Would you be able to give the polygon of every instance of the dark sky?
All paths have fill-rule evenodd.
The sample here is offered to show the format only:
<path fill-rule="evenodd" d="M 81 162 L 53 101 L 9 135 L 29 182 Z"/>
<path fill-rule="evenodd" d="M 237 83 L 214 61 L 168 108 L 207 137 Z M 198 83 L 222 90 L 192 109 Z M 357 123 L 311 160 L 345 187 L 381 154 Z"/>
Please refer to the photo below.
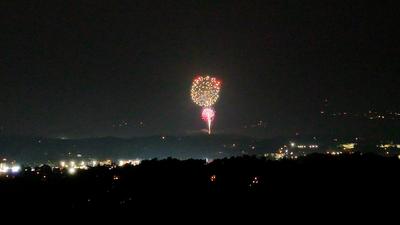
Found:
<path fill-rule="evenodd" d="M 398 7 L 391 2 L 381 1 L 371 4 L 366 1 L 200 1 L 106 1 L 9 1 L 0 1 L 0 123 L 3 134 L 41 135 L 54 137 L 129 136 L 160 134 L 189 134 L 202 129 L 204 125 L 200 118 L 200 109 L 191 102 L 189 91 L 194 74 L 203 73 L 213 73 L 224 82 L 220 100 L 216 105 L 217 116 L 215 128 L 221 132 L 243 132 L 238 128 L 262 120 L 267 122 L 267 135 L 279 134 L 291 130 L 301 130 L 315 119 L 325 98 L 338 110 L 352 111 L 379 110 L 399 110 L 399 86 L 400 44 Z M 118 127 L 121 121 L 127 122 L 128 126 Z"/>

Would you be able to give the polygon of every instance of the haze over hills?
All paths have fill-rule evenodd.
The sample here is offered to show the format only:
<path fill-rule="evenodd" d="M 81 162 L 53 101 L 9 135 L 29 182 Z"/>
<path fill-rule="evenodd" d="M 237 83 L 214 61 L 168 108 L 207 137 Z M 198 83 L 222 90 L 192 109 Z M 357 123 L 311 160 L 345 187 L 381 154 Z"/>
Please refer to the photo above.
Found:
<path fill-rule="evenodd" d="M 212 159 L 243 155 L 262 155 L 266 153 L 276 152 L 281 147 L 287 145 L 291 142 L 307 145 L 317 145 L 320 147 L 316 150 L 323 152 L 327 149 L 336 147 L 341 143 L 355 142 L 355 136 L 309 136 L 279 137 L 267 139 L 263 139 L 237 135 L 194 135 L 190 136 L 155 136 L 128 138 L 106 137 L 79 139 L 63 139 L 21 136 L 0 136 L 0 157 L 5 158 L 23 163 L 56 163 L 60 160 L 75 159 L 95 159 L 99 160 L 110 159 L 114 160 L 125 159 L 142 159 L 165 158 L 169 157 L 181 159 L 186 159 L 190 158 L 203 159 L 207 158 Z M 363 143 L 375 147 L 377 143 L 388 142 L 397 142 L 400 140 L 388 139 L 367 139 L 362 137 L 358 137 L 356 142 Z"/>
<path fill-rule="evenodd" d="M 128 159 L 139 158 L 143 159 L 172 157 L 181 159 L 192 158 L 221 158 L 249 153 L 244 150 L 251 150 L 251 147 L 261 140 L 249 137 L 234 135 L 220 135 L 216 136 L 200 135 L 179 137 L 173 136 L 156 136 L 132 138 L 124 138 L 108 137 L 81 139 L 61 139 L 34 137 L 6 136 L 0 137 L 0 156 L 24 162 L 40 162 L 57 161 L 61 159 L 74 158 L 78 155 L 83 158 L 106 159 Z M 271 144 L 271 151 L 275 148 Z"/>

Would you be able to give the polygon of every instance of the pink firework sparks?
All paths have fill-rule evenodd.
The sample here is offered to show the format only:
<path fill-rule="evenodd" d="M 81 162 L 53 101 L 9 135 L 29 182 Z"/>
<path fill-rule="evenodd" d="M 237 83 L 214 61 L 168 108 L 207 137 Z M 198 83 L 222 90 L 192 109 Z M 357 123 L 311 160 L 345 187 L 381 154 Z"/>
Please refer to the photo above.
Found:
<path fill-rule="evenodd" d="M 215 116 L 215 111 L 213 109 L 209 108 L 204 108 L 202 112 L 202 115 L 201 116 L 203 121 L 207 122 L 208 126 L 208 133 L 211 134 L 211 124 Z"/>

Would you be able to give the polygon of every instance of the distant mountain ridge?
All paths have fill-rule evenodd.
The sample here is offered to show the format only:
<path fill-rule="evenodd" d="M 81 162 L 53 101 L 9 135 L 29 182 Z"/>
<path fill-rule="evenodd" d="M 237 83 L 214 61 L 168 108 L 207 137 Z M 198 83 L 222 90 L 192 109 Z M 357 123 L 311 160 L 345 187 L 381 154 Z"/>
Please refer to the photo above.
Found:
<path fill-rule="evenodd" d="M 260 142 L 260 139 L 237 135 L 194 135 L 192 136 L 156 136 L 127 138 L 109 137 L 90 138 L 80 139 L 65 139 L 34 137 L 20 136 L 0 136 L 0 157 L 12 159 L 24 162 L 40 162 L 57 161 L 63 159 L 74 158 L 79 154 L 82 158 L 107 159 L 125 159 L 140 158 L 144 159 L 173 157 L 181 159 L 192 158 L 220 158 L 240 155 L 248 152 L 255 144 Z"/>

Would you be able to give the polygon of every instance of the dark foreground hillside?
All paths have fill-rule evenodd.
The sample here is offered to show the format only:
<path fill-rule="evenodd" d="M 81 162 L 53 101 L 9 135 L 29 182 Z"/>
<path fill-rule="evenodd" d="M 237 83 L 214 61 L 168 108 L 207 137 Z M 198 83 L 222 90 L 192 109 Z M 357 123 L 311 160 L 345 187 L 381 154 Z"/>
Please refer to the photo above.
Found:
<path fill-rule="evenodd" d="M 263 207 L 299 207 L 303 205 L 312 203 L 316 207 L 338 203 L 343 207 L 352 207 L 352 205 L 374 205 L 376 200 L 383 204 L 398 201 L 400 162 L 398 158 L 391 158 L 372 155 L 353 154 L 338 156 L 312 155 L 296 160 L 269 161 L 262 158 L 244 157 L 216 160 L 207 164 L 202 160 L 191 160 L 181 161 L 173 159 L 143 161 L 139 166 L 111 167 L 97 167 L 81 171 L 73 175 L 44 166 L 34 172 L 29 170 L 15 177 L 0 177 L 0 190 L 2 205 L 10 205 L 28 206 L 36 208 L 67 208 L 71 209 L 102 208 L 131 208 L 144 205 L 163 206 L 174 204 L 185 206 L 190 205 L 207 204 L 214 207 L 235 204 L 242 205 L 238 202 L 246 202 L 246 204 L 257 204 Z"/>

